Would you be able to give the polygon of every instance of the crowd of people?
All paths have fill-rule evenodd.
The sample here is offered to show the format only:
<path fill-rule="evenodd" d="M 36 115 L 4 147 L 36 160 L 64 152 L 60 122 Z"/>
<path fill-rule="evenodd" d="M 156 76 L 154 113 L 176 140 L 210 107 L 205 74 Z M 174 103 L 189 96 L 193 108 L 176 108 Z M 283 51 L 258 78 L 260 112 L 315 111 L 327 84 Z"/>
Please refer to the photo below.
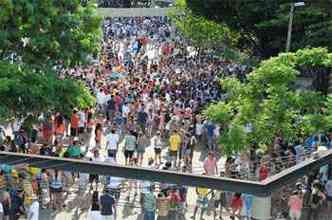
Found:
<path fill-rule="evenodd" d="M 305 148 L 301 145 L 288 145 L 281 137 L 277 138 L 269 154 L 260 152 L 257 144 L 253 143 L 250 151 L 226 159 L 222 166 L 218 163 L 222 153 L 222 148 L 217 141 L 222 131 L 221 127 L 201 114 L 201 110 L 209 103 L 223 99 L 228 96 L 220 88 L 219 77 L 233 76 L 245 80 L 249 68 L 244 65 L 236 64 L 208 54 L 198 56 L 196 52 L 185 39 L 181 38 L 167 17 L 141 17 L 137 18 L 108 18 L 103 22 L 104 34 L 103 50 L 98 63 L 84 68 L 79 67 L 61 72 L 62 76 L 69 76 L 85 82 L 96 96 L 97 105 L 86 109 L 74 109 L 71 115 L 47 112 L 38 116 L 38 121 L 31 124 L 16 122 L 12 126 L 13 134 L 8 134 L 2 129 L 0 150 L 79 159 L 131 166 L 146 166 L 150 168 L 194 173 L 205 175 L 262 181 L 274 174 L 301 161 L 308 156 L 307 152 L 319 145 L 318 141 L 310 141 L 310 147 Z M 74 173 L 52 169 L 39 169 L 32 167 L 13 168 L 3 164 L 0 174 L 1 203 L 0 212 L 5 219 L 17 219 L 24 214 L 30 219 L 38 219 L 39 207 L 60 210 L 74 185 L 78 187 L 77 193 L 83 198 L 87 191 L 92 192 L 88 219 L 116 219 L 118 202 L 124 189 L 129 190 L 125 198 L 128 202 L 132 196 L 138 199 L 145 220 L 164 219 L 183 219 L 188 206 L 187 201 L 188 187 L 166 183 L 155 183 L 144 181 L 125 180 L 117 177 L 83 173 Z M 328 204 L 331 211 L 332 189 L 332 182 L 328 167 L 323 168 L 299 183 L 292 192 L 287 194 L 286 210 L 292 220 L 298 220 L 303 206 L 308 205 L 311 211 L 311 220 L 315 220 L 324 204 Z M 196 190 L 197 199 L 192 218 L 196 219 L 198 213 L 201 220 L 212 210 L 214 219 L 223 219 L 226 211 L 232 218 L 242 216 L 251 220 L 253 195 L 210 190 L 200 186 Z M 203 157 L 201 165 L 193 159 L 198 152 Z M 99 196 L 101 187 L 104 191 Z"/>

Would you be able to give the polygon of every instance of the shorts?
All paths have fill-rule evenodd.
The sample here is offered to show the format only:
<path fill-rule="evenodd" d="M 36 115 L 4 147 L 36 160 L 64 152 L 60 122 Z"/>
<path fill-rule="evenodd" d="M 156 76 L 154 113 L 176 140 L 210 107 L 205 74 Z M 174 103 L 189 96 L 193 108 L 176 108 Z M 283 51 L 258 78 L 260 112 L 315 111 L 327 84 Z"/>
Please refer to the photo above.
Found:
<path fill-rule="evenodd" d="M 70 131 L 71 131 L 71 135 L 72 137 L 76 137 L 78 134 L 78 129 L 76 128 L 71 128 Z"/>
<path fill-rule="evenodd" d="M 115 149 L 108 149 L 108 157 L 112 157 L 115 158 L 117 153 L 117 150 Z"/>
<path fill-rule="evenodd" d="M 90 174 L 89 177 L 89 183 L 93 183 L 94 180 L 97 184 L 99 181 L 99 176 L 96 174 Z"/>
<path fill-rule="evenodd" d="M 292 220 L 293 219 L 299 220 L 301 217 L 301 211 L 294 211 L 290 210 L 289 212 L 289 216 Z"/>
<path fill-rule="evenodd" d="M 199 207 L 203 208 L 207 208 L 208 206 L 208 198 L 204 197 L 205 198 L 198 198 L 196 202 Z"/>
<path fill-rule="evenodd" d="M 225 201 L 219 200 L 215 200 L 214 203 L 215 208 L 221 207 L 225 207 Z"/>
<path fill-rule="evenodd" d="M 107 216 L 103 215 L 101 215 L 102 218 L 100 219 L 107 220 L 114 220 L 114 215 Z"/>
<path fill-rule="evenodd" d="M 178 151 L 169 151 L 169 155 L 172 157 L 177 157 Z"/>
<path fill-rule="evenodd" d="M 129 159 L 127 158 L 132 159 L 134 152 L 134 151 L 125 150 L 124 154 L 126 159 Z"/>
<path fill-rule="evenodd" d="M 138 146 L 137 149 L 137 153 L 141 153 L 141 154 L 145 153 L 145 148 L 141 146 Z"/>
<path fill-rule="evenodd" d="M 155 154 L 159 154 L 157 155 L 161 154 L 161 149 L 159 148 L 154 148 L 154 150 Z"/>
<path fill-rule="evenodd" d="M 59 193 L 63 191 L 62 187 L 60 188 L 54 188 L 50 187 L 50 192 L 53 193 Z"/>
<path fill-rule="evenodd" d="M 92 132 L 93 128 L 89 127 L 87 129 L 87 133 L 91 134 L 90 133 Z"/>
<path fill-rule="evenodd" d="M 85 128 L 83 127 L 79 127 L 78 130 L 79 135 L 80 134 L 84 133 Z"/>

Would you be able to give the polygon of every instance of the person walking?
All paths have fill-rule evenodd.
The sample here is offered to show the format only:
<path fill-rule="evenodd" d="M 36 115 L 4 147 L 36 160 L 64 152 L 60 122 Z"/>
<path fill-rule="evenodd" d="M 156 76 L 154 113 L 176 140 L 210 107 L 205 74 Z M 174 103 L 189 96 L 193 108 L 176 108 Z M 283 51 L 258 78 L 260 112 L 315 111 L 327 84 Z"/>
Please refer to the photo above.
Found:
<path fill-rule="evenodd" d="M 170 156 L 173 163 L 173 167 L 175 167 L 177 166 L 177 162 L 178 152 L 180 148 L 181 142 L 181 137 L 175 129 L 169 139 L 169 156 Z"/>
<path fill-rule="evenodd" d="M 214 176 L 218 174 L 217 160 L 216 159 L 212 151 L 211 150 L 208 154 L 208 156 L 204 162 L 203 166 L 204 168 L 204 172 L 205 170 L 206 175 L 210 176 Z"/>
<path fill-rule="evenodd" d="M 39 204 L 38 197 L 35 195 L 33 195 L 32 200 L 32 202 L 27 212 L 27 219 L 30 220 L 39 220 Z"/>
<path fill-rule="evenodd" d="M 149 146 L 149 140 L 146 134 L 140 131 L 137 140 L 137 153 L 138 165 L 141 166 L 142 166 L 144 153 L 145 153 L 145 149 Z"/>
<path fill-rule="evenodd" d="M 157 203 L 158 215 L 157 220 L 168 220 L 169 218 L 168 214 L 170 207 L 170 200 L 165 193 L 160 193 L 158 194 Z"/>
<path fill-rule="evenodd" d="M 291 220 L 300 220 L 301 216 L 302 209 L 303 205 L 303 201 L 302 198 L 300 198 L 298 191 L 294 191 L 291 196 L 290 196 L 288 201 L 289 211 L 289 216 Z"/>
<path fill-rule="evenodd" d="M 253 199 L 253 195 L 249 194 L 242 194 L 243 206 L 244 204 L 243 210 L 244 220 L 250 220 L 252 219 L 252 215 Z"/>
<path fill-rule="evenodd" d="M 52 206 L 53 210 L 54 208 L 55 210 L 60 208 L 62 200 L 63 188 L 63 176 L 61 171 L 55 170 L 54 171 L 51 176 L 50 181 L 50 196 L 51 194 L 50 200 L 51 200 L 50 202 Z"/>
<path fill-rule="evenodd" d="M 231 213 L 231 217 L 229 217 L 233 220 L 234 220 L 236 215 L 237 216 L 240 218 L 240 213 L 243 206 L 243 202 L 241 197 L 241 193 L 234 193 L 233 198 L 232 196 L 231 207 L 232 211 Z"/>
<path fill-rule="evenodd" d="M 152 184 L 147 191 L 143 193 L 143 206 L 144 216 L 144 220 L 155 220 L 156 204 L 156 199 L 153 193 L 154 187 Z"/>
<path fill-rule="evenodd" d="M 319 181 L 315 182 L 314 182 L 312 187 L 311 192 L 309 204 L 310 204 L 309 216 L 309 220 L 317 220 L 318 218 L 319 212 L 323 203 L 324 200 L 325 202 L 326 197 L 324 193 L 321 190 Z"/>
<path fill-rule="evenodd" d="M 325 189 L 327 194 L 327 203 L 329 212 L 332 213 L 332 179 L 330 179 L 329 179 L 325 185 Z M 331 178 L 332 178 L 332 176 L 330 177 Z"/>
<path fill-rule="evenodd" d="M 116 129 L 114 128 L 112 128 L 110 133 L 106 136 L 106 146 L 108 151 L 108 155 L 110 158 L 110 155 L 114 155 L 115 159 L 117 154 L 118 149 L 118 145 L 120 140 L 120 138 L 119 134 L 116 133 Z"/>
<path fill-rule="evenodd" d="M 196 189 L 197 199 L 193 215 L 191 218 L 194 219 L 196 219 L 196 215 L 199 208 L 201 209 L 200 216 L 200 220 L 203 220 L 203 216 L 208 207 L 208 201 L 209 189 L 208 189 L 204 187 L 197 187 Z M 207 174 L 202 174 L 205 175 Z"/>
<path fill-rule="evenodd" d="M 125 135 L 124 139 L 125 143 L 124 149 L 125 149 L 124 153 L 125 159 L 125 166 L 126 164 L 127 166 L 132 159 L 134 154 L 135 148 L 136 150 L 137 141 L 133 131 L 130 131 L 129 133 Z"/>
<path fill-rule="evenodd" d="M 115 220 L 116 213 L 115 204 L 115 200 L 111 192 L 111 188 L 107 187 L 104 189 L 104 193 L 100 198 L 100 207 L 101 215 L 103 220 Z"/>
<path fill-rule="evenodd" d="M 99 195 L 98 191 L 94 191 L 92 195 L 91 206 L 88 216 L 88 220 L 103 220 L 101 213 L 100 206 Z"/>
<path fill-rule="evenodd" d="M 156 134 L 151 140 L 152 144 L 154 148 L 154 161 L 156 166 L 159 166 L 161 163 L 161 159 L 162 143 L 162 139 L 161 134 L 158 130 Z"/>

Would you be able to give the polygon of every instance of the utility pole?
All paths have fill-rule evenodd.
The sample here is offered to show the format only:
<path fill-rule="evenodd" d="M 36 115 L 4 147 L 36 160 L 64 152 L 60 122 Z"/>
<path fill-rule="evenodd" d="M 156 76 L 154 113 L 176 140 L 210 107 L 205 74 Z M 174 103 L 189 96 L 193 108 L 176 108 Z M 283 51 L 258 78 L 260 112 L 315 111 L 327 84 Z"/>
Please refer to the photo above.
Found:
<path fill-rule="evenodd" d="M 291 5 L 289 17 L 289 21 L 288 30 L 286 46 L 286 52 L 289 52 L 291 44 L 291 40 L 292 30 L 294 14 L 295 7 L 298 7 L 305 6 L 305 3 L 303 2 L 295 2 L 297 3 L 292 2 Z"/>
<path fill-rule="evenodd" d="M 292 27 L 293 23 L 294 11 L 295 7 L 294 3 L 291 3 L 291 5 L 289 17 L 288 33 L 287 35 L 286 50 L 286 52 L 289 52 L 291 43 Z"/>

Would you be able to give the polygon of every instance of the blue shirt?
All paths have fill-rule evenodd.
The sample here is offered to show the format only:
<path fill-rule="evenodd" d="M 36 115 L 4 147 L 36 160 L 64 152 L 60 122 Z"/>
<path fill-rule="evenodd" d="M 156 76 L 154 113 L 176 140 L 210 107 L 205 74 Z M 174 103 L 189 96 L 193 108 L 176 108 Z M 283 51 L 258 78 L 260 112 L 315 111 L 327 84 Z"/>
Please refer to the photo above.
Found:
<path fill-rule="evenodd" d="M 215 125 L 211 123 L 209 123 L 205 125 L 205 127 L 207 130 L 207 135 L 210 137 L 212 137 L 214 134 Z"/>
<path fill-rule="evenodd" d="M 244 204 L 246 208 L 247 209 L 251 209 L 253 205 L 253 196 L 249 194 L 242 194 L 242 199 L 243 197 Z"/>
<path fill-rule="evenodd" d="M 113 213 L 113 206 L 115 202 L 114 198 L 110 195 L 109 194 L 105 194 L 100 197 L 101 209 L 101 215 L 104 216 L 111 216 Z"/>

